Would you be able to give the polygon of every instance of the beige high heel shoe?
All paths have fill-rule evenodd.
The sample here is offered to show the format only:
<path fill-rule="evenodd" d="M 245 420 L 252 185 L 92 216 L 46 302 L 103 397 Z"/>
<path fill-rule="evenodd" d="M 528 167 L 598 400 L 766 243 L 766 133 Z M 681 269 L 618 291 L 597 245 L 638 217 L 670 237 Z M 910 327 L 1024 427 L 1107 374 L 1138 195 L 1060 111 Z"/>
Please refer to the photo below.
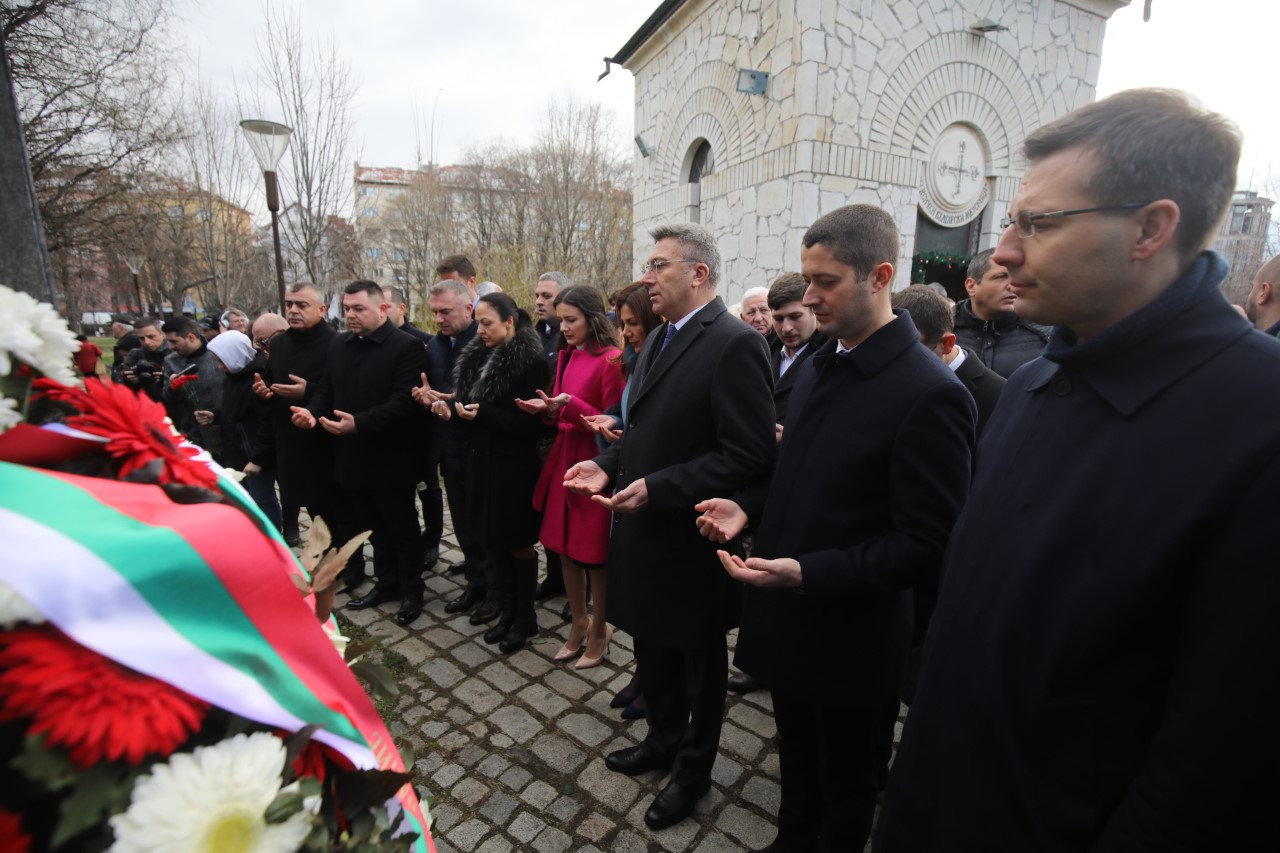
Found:
<path fill-rule="evenodd" d="M 606 630 L 604 646 L 599 656 L 593 658 L 588 656 L 585 652 L 585 643 L 582 657 L 574 664 L 574 669 L 585 669 L 594 667 L 599 665 L 607 655 L 613 635 L 613 630 L 611 626 L 607 626 Z"/>
<path fill-rule="evenodd" d="M 585 651 L 586 643 L 586 634 L 585 631 L 582 637 L 576 646 L 571 645 L 569 641 L 563 644 L 561 648 L 555 653 L 553 659 L 558 662 L 562 662 L 570 660 Z"/>

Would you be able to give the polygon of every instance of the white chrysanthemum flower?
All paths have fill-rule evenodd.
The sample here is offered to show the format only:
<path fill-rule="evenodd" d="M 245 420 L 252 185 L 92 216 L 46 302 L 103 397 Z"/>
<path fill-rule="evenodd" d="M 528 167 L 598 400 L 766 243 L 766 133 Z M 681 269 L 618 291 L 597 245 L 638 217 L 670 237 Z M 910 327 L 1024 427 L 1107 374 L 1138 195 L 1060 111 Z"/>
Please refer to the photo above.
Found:
<path fill-rule="evenodd" d="M 45 617 L 29 603 L 27 599 L 7 583 L 0 581 L 0 628 L 9 628 L 18 623 L 27 623 L 38 624 L 46 621 Z"/>
<path fill-rule="evenodd" d="M 64 321 L 49 304 L 38 302 L 28 294 L 0 285 L 0 376 L 8 375 L 13 368 L 12 358 L 27 364 L 47 377 L 64 384 L 75 384 L 78 379 L 73 369 L 72 357 L 81 345 Z"/>
<path fill-rule="evenodd" d="M 24 421 L 20 410 L 19 410 L 17 401 L 6 397 L 0 396 L 0 432 L 3 432 L 9 428 Z"/>
<path fill-rule="evenodd" d="M 210 747 L 199 747 L 189 754 L 175 754 L 167 764 L 159 764 L 135 783 L 128 811 L 109 820 L 115 836 L 112 853 L 295 853 L 306 838 L 313 818 L 305 809 L 279 824 L 268 824 L 263 815 L 281 791 L 281 775 L 287 753 L 280 739 L 268 733 L 239 734 Z"/>

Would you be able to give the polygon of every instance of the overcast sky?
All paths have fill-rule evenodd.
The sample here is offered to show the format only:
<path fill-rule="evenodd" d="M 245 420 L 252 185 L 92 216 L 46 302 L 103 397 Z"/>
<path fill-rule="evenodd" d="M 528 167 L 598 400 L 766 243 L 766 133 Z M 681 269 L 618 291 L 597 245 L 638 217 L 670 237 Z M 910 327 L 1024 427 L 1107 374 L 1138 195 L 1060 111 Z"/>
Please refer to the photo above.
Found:
<path fill-rule="evenodd" d="M 613 56 L 658 5 L 658 0 L 362 0 L 307 0 L 301 7 L 304 30 L 324 38 L 333 36 L 353 68 L 359 87 L 354 107 L 361 164 L 408 167 L 415 163 L 415 105 L 422 118 L 424 155 L 433 114 L 437 163 L 456 162 L 466 147 L 502 137 L 518 142 L 534 134 L 549 97 L 571 94 L 603 104 L 616 113 L 621 141 L 631 139 L 633 88 L 631 73 L 618 66 L 600 83 L 604 55 Z M 1274 37 L 1280 30 L 1280 3 L 1275 0 L 1154 0 L 1151 22 L 1142 22 L 1143 0 L 1134 0 L 1111 17 L 1104 46 L 1098 95 L 1136 86 L 1172 86 L 1193 92 L 1208 106 L 1233 118 L 1246 133 L 1240 185 L 1259 189 L 1273 166 L 1280 177 L 1280 113 L 1269 100 L 1276 82 Z M 248 78 L 256 62 L 255 39 L 263 17 L 261 0 L 177 0 L 181 19 L 174 28 L 185 52 L 219 88 L 231 89 L 234 77 Z"/>

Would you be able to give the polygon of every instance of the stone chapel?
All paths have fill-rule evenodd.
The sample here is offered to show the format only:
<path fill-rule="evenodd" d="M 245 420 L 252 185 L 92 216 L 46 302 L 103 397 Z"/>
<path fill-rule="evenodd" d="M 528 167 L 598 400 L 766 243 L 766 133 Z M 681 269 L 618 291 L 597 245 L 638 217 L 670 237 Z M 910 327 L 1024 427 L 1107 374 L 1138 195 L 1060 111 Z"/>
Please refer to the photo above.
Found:
<path fill-rule="evenodd" d="M 750 286 L 768 286 L 781 271 L 798 269 L 802 234 L 819 215 L 847 203 L 880 204 L 896 217 L 904 243 L 894 288 L 909 284 L 914 255 L 968 255 L 994 244 L 1025 167 L 1018 149 L 1029 131 L 1094 99 L 1106 22 L 1126 0 L 666 0 L 609 62 L 622 65 L 635 77 L 634 239 L 638 258 L 649 250 L 648 228 L 666 221 L 697 221 L 716 233 L 724 260 L 722 297 L 731 304 Z"/>

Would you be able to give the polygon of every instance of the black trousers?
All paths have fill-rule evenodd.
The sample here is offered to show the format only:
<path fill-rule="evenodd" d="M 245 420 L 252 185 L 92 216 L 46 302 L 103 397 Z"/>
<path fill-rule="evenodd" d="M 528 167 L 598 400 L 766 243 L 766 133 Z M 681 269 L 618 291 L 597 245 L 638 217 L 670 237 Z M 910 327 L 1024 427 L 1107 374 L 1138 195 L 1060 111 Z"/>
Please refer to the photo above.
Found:
<path fill-rule="evenodd" d="M 635 656 L 638 670 L 644 672 L 644 692 L 649 730 L 644 743 L 660 754 L 672 756 L 675 762 L 672 780 L 695 785 L 708 782 L 717 753 L 725 710 L 728 662 L 726 646 L 723 637 L 714 647 L 691 649 L 666 647 L 637 639 L 635 643 Z"/>
<path fill-rule="evenodd" d="M 886 697 L 835 688 L 828 692 L 800 693 L 773 691 L 774 716 L 780 737 L 781 802 L 778 815 L 779 847 L 784 850 L 863 851 L 873 821 L 881 762 L 882 719 L 887 712 Z"/>
<path fill-rule="evenodd" d="M 341 543 L 364 530 L 370 530 L 375 556 L 376 587 L 405 600 L 422 600 L 423 592 L 421 541 L 412 483 L 397 487 L 374 490 L 344 490 L 342 503 L 339 509 L 340 528 L 334 540 Z"/>
<path fill-rule="evenodd" d="M 443 477 L 454 530 L 467 567 L 465 577 L 469 587 L 483 589 L 486 585 L 485 569 L 486 557 L 484 546 L 475 533 L 475 526 L 468 517 L 468 510 L 471 485 L 467 476 L 467 461 L 465 457 L 444 454 L 441 458 L 440 469 Z"/>
<path fill-rule="evenodd" d="M 423 520 L 422 543 L 424 554 L 427 550 L 438 548 L 443 531 L 443 513 L 444 497 L 440 484 L 439 473 L 441 458 L 438 442 L 432 441 L 429 448 L 424 454 L 424 469 L 422 473 L 422 484 L 426 487 L 418 491 L 418 496 L 421 503 Z"/>

